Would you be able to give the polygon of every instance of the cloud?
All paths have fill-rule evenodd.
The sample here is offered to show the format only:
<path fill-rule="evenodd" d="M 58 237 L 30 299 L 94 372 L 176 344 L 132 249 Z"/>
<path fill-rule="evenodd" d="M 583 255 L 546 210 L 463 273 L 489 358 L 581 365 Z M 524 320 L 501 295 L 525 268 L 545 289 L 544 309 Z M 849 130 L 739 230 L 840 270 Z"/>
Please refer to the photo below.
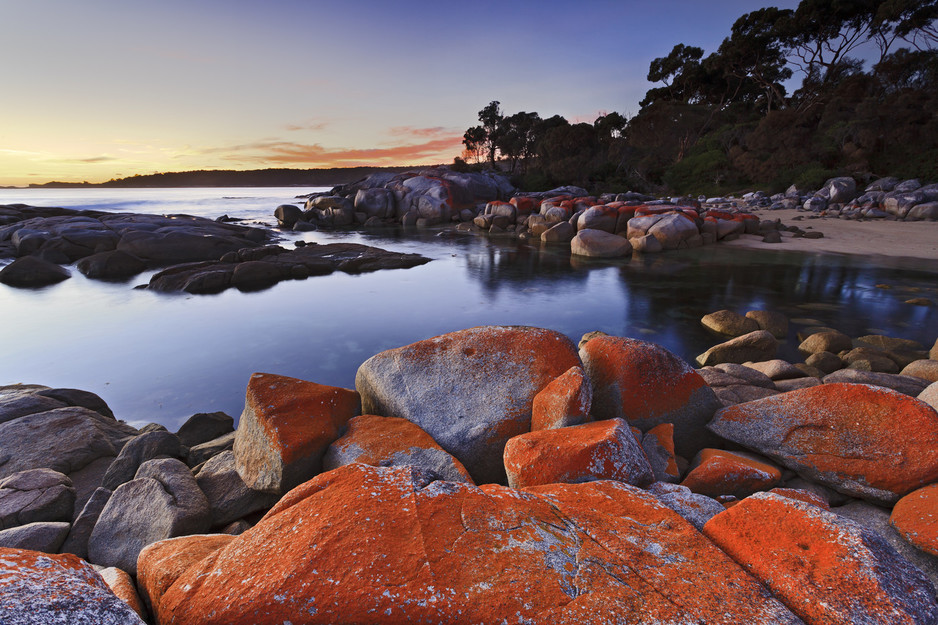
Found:
<path fill-rule="evenodd" d="M 399 126 L 388 129 L 388 134 L 395 136 L 430 137 L 440 138 L 451 136 L 457 132 L 450 128 L 439 127 L 421 128 L 410 126 Z"/>
<path fill-rule="evenodd" d="M 73 159 L 65 162 L 76 162 L 93 164 L 94 163 L 110 162 L 118 160 L 114 157 L 106 156 L 100 156 L 96 157 L 93 157 L 77 159 Z"/>
<path fill-rule="evenodd" d="M 332 122 L 326 121 L 321 121 L 315 122 L 311 121 L 306 123 L 298 124 L 289 124 L 285 125 L 285 129 L 289 131 L 299 131 L 303 130 L 316 131 L 321 131 L 330 126 Z"/>

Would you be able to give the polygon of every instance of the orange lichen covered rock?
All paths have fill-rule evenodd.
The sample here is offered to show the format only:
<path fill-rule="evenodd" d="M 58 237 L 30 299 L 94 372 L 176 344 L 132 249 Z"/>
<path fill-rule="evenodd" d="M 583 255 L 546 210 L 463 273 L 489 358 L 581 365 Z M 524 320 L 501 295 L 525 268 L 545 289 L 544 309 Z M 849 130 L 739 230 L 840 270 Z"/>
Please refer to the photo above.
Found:
<path fill-rule="evenodd" d="M 681 471 L 676 459 L 673 439 L 674 433 L 673 423 L 664 423 L 650 429 L 641 439 L 642 446 L 657 481 L 673 483 L 679 481 Z"/>
<path fill-rule="evenodd" d="M 121 569 L 114 567 L 109 567 L 98 571 L 99 574 L 113 593 L 131 608 L 141 619 L 146 620 L 148 615 L 147 610 L 137 591 L 136 587 L 132 578 L 129 574 Z"/>
<path fill-rule="evenodd" d="M 138 556 L 137 567 L 138 572 L 137 579 L 140 593 L 148 608 L 154 613 L 165 591 L 175 582 L 177 578 L 194 565 L 230 543 L 236 537 L 228 534 L 212 534 L 210 535 L 194 535 L 168 539 L 151 544 L 142 550 Z"/>
<path fill-rule="evenodd" d="M 797 472 L 807 479 L 825 484 L 845 494 L 887 504 L 893 504 L 903 495 L 919 487 L 938 480 L 938 413 L 924 402 L 891 390 L 862 384 L 831 383 L 794 391 L 722 409 L 715 416 L 709 426 L 716 434 L 754 450 Z"/>
<path fill-rule="evenodd" d="M 510 198 L 509 202 L 516 207 L 518 215 L 528 215 L 534 212 L 538 209 L 538 203 L 536 199 L 532 197 L 518 196 Z"/>
<path fill-rule="evenodd" d="M 919 549 L 938 557 L 938 484 L 933 484 L 917 490 L 905 496 L 896 503 L 888 522 L 909 542 Z"/>
<path fill-rule="evenodd" d="M 819 494 L 811 491 L 800 489 L 780 487 L 776 487 L 768 491 L 768 492 L 800 501 L 817 506 L 825 510 L 831 511 L 829 503 Z"/>
<path fill-rule="evenodd" d="M 477 486 L 428 480 L 413 468 L 377 468 L 355 463 L 321 475 L 289 493 L 260 523 L 211 557 L 190 568 L 164 595 L 158 610 L 162 625 L 280 625 L 286 621 L 313 624 L 485 623 L 586 624 L 634 622 L 706 622 L 712 624 L 798 623 L 791 613 L 683 519 L 640 489 L 612 481 L 539 487 L 526 493 L 495 485 Z"/>
<path fill-rule="evenodd" d="M 54 555 L 21 549 L 0 548 L 0 623 L 12 625 L 50 625 L 64 623 L 104 625 L 144 625 L 144 621 L 123 601 L 115 595 L 90 564 L 71 554 Z"/>
<path fill-rule="evenodd" d="M 580 364 L 575 347 L 567 337 L 555 331 L 521 326 L 487 326 L 458 331 L 379 353 L 362 364 L 356 375 L 356 387 L 361 394 L 365 413 L 404 418 L 419 425 L 444 449 L 461 461 L 476 483 L 505 482 L 502 458 L 505 442 L 512 437 L 531 430 L 533 398 L 547 385 L 569 369 Z"/>
<path fill-rule="evenodd" d="M 809 625 L 841 623 L 900 624 L 934 624 L 938 619 L 938 604 L 935 599 L 935 589 L 924 575 L 896 552 L 877 533 L 843 517 L 813 505 L 769 493 L 757 493 L 712 518 L 703 528 L 703 533 L 732 558 L 767 586 L 770 591 Z"/>
<path fill-rule="evenodd" d="M 770 489 L 781 480 L 781 470 L 771 463 L 762 461 L 747 454 L 707 448 L 701 451 L 692 462 L 689 470 L 681 484 L 696 493 L 714 497 L 721 495 L 732 495 L 739 498 L 743 498 L 757 491 Z"/>
<path fill-rule="evenodd" d="M 251 376 L 246 393 L 245 407 L 236 432 L 233 450 L 238 474 L 249 488 L 274 493 L 283 493 L 320 472 L 324 453 L 350 418 L 361 413 L 361 402 L 357 391 L 323 385 L 274 374 L 256 373 Z"/>
<path fill-rule="evenodd" d="M 535 431 L 510 438 L 504 449 L 504 459 L 509 485 L 516 488 L 558 483 L 574 483 L 598 480 L 614 480 L 645 487 L 654 481 L 653 473 L 644 452 L 626 422 L 620 418 L 557 429 Z"/>
<path fill-rule="evenodd" d="M 588 420 L 592 401 L 592 387 L 581 366 L 574 366 L 551 382 L 534 397 L 532 409 L 531 431 L 551 429 L 581 424 Z"/>
<path fill-rule="evenodd" d="M 598 420 L 623 418 L 644 431 L 663 423 L 672 423 L 674 427 L 674 444 L 679 455 L 690 457 L 712 440 L 704 427 L 721 405 L 714 393 L 699 374 L 684 361 L 664 348 L 648 342 L 624 337 L 596 336 L 581 346 L 580 355 L 593 389 L 592 416 Z"/>
<path fill-rule="evenodd" d="M 324 459 L 324 470 L 328 471 L 355 462 L 376 466 L 415 466 L 428 471 L 440 479 L 458 482 L 472 482 L 471 477 L 459 461 L 440 447 L 429 435 L 414 423 L 397 417 L 384 417 L 373 415 L 360 415 L 348 421 L 346 433 L 329 447 Z"/>

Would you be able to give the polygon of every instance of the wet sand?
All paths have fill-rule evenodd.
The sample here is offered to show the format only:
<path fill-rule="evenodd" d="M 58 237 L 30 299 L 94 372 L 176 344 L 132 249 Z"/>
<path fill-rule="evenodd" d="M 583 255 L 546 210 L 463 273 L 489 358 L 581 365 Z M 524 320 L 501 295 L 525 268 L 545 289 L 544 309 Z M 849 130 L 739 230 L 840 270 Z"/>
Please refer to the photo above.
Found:
<path fill-rule="evenodd" d="M 876 220 L 858 221 L 824 217 L 818 218 L 808 218 L 814 214 L 793 209 L 772 211 L 752 211 L 762 220 L 774 220 L 779 218 L 786 227 L 794 225 L 804 230 L 815 230 L 823 233 L 824 237 L 820 239 L 792 238 L 791 233 L 783 232 L 781 244 L 763 244 L 761 236 L 745 235 L 734 241 L 719 243 L 723 245 L 757 249 L 808 252 L 821 252 L 902 258 L 938 260 L 938 222 L 909 222 Z M 803 216 L 802 220 L 792 220 L 798 216 Z"/>

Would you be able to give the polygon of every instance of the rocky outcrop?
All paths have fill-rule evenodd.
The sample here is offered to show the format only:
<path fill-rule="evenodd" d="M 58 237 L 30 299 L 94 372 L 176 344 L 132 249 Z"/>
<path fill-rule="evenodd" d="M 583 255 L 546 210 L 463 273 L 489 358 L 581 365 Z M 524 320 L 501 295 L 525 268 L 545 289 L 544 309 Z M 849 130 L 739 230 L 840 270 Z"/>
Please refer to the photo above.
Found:
<path fill-rule="evenodd" d="M 36 522 L 71 520 L 75 497 L 75 492 L 70 479 L 65 475 L 50 469 L 33 469 L 16 473 L 0 481 L 0 530 Z"/>

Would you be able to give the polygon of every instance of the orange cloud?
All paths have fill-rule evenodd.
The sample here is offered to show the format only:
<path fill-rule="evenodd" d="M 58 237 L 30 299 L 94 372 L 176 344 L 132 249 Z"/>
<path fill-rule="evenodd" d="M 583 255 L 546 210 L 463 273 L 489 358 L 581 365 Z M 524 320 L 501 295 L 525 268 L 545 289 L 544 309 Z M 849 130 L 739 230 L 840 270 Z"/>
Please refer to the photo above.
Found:
<path fill-rule="evenodd" d="M 433 137 L 439 138 L 452 136 L 455 131 L 450 128 L 439 127 L 421 128 L 410 126 L 399 126 L 388 129 L 388 134 L 395 136 Z"/>
<path fill-rule="evenodd" d="M 325 121 L 320 122 L 310 122 L 302 124 L 289 124 L 285 126 L 285 130 L 292 131 L 308 130 L 315 131 L 321 131 L 328 127 L 332 123 Z"/>

